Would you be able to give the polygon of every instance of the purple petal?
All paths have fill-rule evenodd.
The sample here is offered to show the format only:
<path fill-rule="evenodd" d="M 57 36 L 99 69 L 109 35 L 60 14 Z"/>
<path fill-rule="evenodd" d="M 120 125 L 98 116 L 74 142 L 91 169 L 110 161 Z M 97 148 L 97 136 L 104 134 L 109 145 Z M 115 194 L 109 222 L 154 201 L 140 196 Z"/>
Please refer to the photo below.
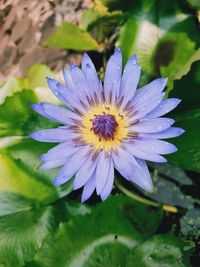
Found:
<path fill-rule="evenodd" d="M 74 90 L 70 88 L 66 88 L 65 86 L 53 79 L 49 78 L 47 78 L 47 82 L 49 86 L 49 87 L 58 99 L 67 105 L 69 108 L 74 110 L 75 108 L 82 111 L 84 114 L 85 110 L 81 104 L 78 97 L 76 93 L 74 93 Z"/>
<path fill-rule="evenodd" d="M 66 143 L 62 143 L 50 149 L 47 153 L 42 155 L 41 158 L 41 160 L 46 161 L 53 161 L 61 158 L 70 156 L 79 150 L 81 148 L 78 146 L 74 146 L 76 145 L 70 142 L 64 142 Z"/>
<path fill-rule="evenodd" d="M 122 152 L 121 154 L 118 147 L 117 152 L 117 154 L 113 153 L 112 155 L 114 163 L 114 167 L 120 172 L 122 176 L 128 180 L 130 180 L 132 177 L 132 172 L 133 164 L 130 162 L 129 157 L 129 152 L 124 150 L 123 154 Z"/>
<path fill-rule="evenodd" d="M 79 110 L 84 113 L 85 113 L 85 109 L 84 108 L 81 104 L 78 97 L 74 92 L 72 89 L 64 87 L 62 84 L 58 83 L 57 86 L 58 90 L 58 94 L 59 98 L 60 99 L 70 108 L 74 110 L 75 109 Z"/>
<path fill-rule="evenodd" d="M 129 151 L 133 156 L 141 159 L 148 160 L 154 162 L 161 163 L 165 163 L 168 161 L 165 158 L 159 155 L 143 151 L 142 151 L 138 149 L 134 146 L 134 143 L 130 144 L 132 143 L 127 143 L 123 145 L 129 150 Z"/>
<path fill-rule="evenodd" d="M 100 195 L 101 198 L 104 202 L 110 194 L 111 193 L 114 181 L 114 169 L 113 160 L 110 160 L 109 172 L 108 175 L 107 180 L 103 189 Z"/>
<path fill-rule="evenodd" d="M 32 104 L 31 107 L 37 112 L 45 117 L 56 121 L 63 124 L 72 124 L 74 119 L 76 120 L 80 120 L 82 118 L 75 113 L 65 109 L 65 108 L 60 107 L 53 104 L 42 102 L 44 103 L 36 104 Z"/>
<path fill-rule="evenodd" d="M 107 156 L 106 156 L 104 151 L 100 151 L 99 153 L 97 165 L 96 172 L 96 191 L 98 196 L 102 191 L 104 187 L 108 177 L 109 171 L 110 162 L 110 158 Z"/>
<path fill-rule="evenodd" d="M 140 98 L 133 108 L 136 113 L 136 115 L 134 115 L 133 119 L 139 119 L 143 118 L 146 114 L 153 110 L 161 101 L 163 98 L 165 93 L 159 93 L 155 95 L 153 95 L 149 98 L 148 99 L 144 99 Z"/>
<path fill-rule="evenodd" d="M 85 162 L 87 158 L 86 155 L 89 149 L 88 145 L 83 147 L 81 147 L 78 152 L 77 152 L 72 156 L 69 159 L 62 169 L 59 171 L 55 177 L 54 183 L 57 187 L 58 186 L 66 182 L 71 179 L 84 163 Z"/>
<path fill-rule="evenodd" d="M 95 92 L 96 94 L 97 95 L 99 100 L 101 99 L 101 91 L 100 81 L 97 74 L 95 67 L 87 53 L 84 53 L 82 61 L 82 68 L 83 72 L 85 75 L 91 93 L 89 94 L 92 96 L 93 96 Z"/>
<path fill-rule="evenodd" d="M 140 167 L 139 168 L 134 165 L 119 153 L 117 155 L 113 153 L 114 166 L 120 173 L 126 179 L 135 183 L 142 188 L 146 190 L 150 190 L 152 188 L 152 184 L 150 182 L 149 177 L 146 172 L 146 169 L 144 173 L 144 168 L 139 160 L 138 163 Z"/>
<path fill-rule="evenodd" d="M 135 140 L 133 145 L 136 149 L 151 153 L 158 154 L 168 154 L 173 153 L 177 151 L 177 148 L 172 144 L 165 141 L 153 139 L 142 138 L 144 139 L 139 139 Z"/>
<path fill-rule="evenodd" d="M 66 163 L 67 159 L 67 157 L 64 158 L 51 161 L 47 161 L 41 164 L 39 168 L 41 170 L 46 170 L 62 166 Z"/>
<path fill-rule="evenodd" d="M 63 74 L 66 85 L 66 87 L 73 89 L 75 92 L 76 90 L 76 86 L 73 80 L 71 75 L 70 70 L 65 67 L 63 70 Z"/>
<path fill-rule="evenodd" d="M 147 120 L 149 119 L 144 119 L 140 121 L 139 122 L 134 124 L 133 126 L 129 127 L 129 130 L 136 132 L 147 133 L 151 133 L 163 131 L 168 128 L 175 122 L 173 119 L 165 118 L 155 118 L 157 119 L 153 119 Z"/>
<path fill-rule="evenodd" d="M 110 94 L 112 94 L 112 103 L 115 99 L 115 97 L 119 95 L 119 91 L 121 78 L 122 68 L 122 54 L 120 49 L 118 47 L 110 58 L 107 64 L 105 73 L 104 82 L 104 93 L 106 101 L 109 102 Z"/>
<path fill-rule="evenodd" d="M 53 129 L 49 129 L 43 130 L 33 133 L 29 135 L 32 139 L 42 142 L 64 142 L 68 140 L 69 139 L 68 134 L 68 133 L 67 129 L 63 128 L 55 128 Z"/>
<path fill-rule="evenodd" d="M 124 98 L 123 101 L 122 106 L 125 106 L 126 105 L 128 101 L 132 99 L 134 95 L 139 81 L 141 69 L 139 65 L 138 64 L 136 55 L 135 55 L 130 58 L 125 66 L 121 81 L 120 90 L 121 96 L 125 97 Z"/>
<path fill-rule="evenodd" d="M 151 191 L 153 187 L 152 179 L 151 178 L 146 162 L 143 160 L 137 159 L 139 165 L 142 170 L 142 172 L 140 169 L 134 168 L 133 172 L 133 176 L 131 180 L 133 182 L 143 189 L 149 191 Z"/>
<path fill-rule="evenodd" d="M 171 138 L 179 136 L 185 132 L 186 131 L 181 128 L 173 127 L 171 127 L 161 132 L 153 133 L 148 133 L 144 134 L 144 133 L 139 135 L 140 137 L 144 137 L 156 139 L 164 139 Z"/>
<path fill-rule="evenodd" d="M 96 186 L 96 176 L 95 171 L 92 176 L 84 186 L 81 200 L 82 203 L 86 201 L 86 200 L 90 198 L 90 197 L 94 191 Z"/>
<path fill-rule="evenodd" d="M 55 96 L 57 97 L 62 101 L 58 96 L 58 91 L 57 84 L 58 84 L 60 83 L 56 80 L 51 78 L 47 78 L 47 83 L 49 87 Z"/>
<path fill-rule="evenodd" d="M 147 115 L 146 117 L 152 119 L 152 118 L 156 118 L 164 115 L 174 109 L 181 101 L 180 99 L 174 98 L 169 98 L 171 99 L 164 100 L 148 114 Z"/>
<path fill-rule="evenodd" d="M 74 91 L 79 97 L 82 100 L 87 104 L 86 94 L 87 95 L 89 95 L 88 84 L 85 76 L 81 70 L 81 69 L 76 66 L 77 65 L 72 65 L 70 68 L 70 70 L 71 76 L 75 85 L 75 89 Z"/>
<path fill-rule="evenodd" d="M 89 179 L 92 175 L 93 174 L 96 167 L 96 161 L 93 160 L 91 155 L 88 158 L 78 171 L 75 177 L 73 186 L 74 190 L 81 188 L 84 184 L 86 184 Z"/>
<path fill-rule="evenodd" d="M 136 104 L 140 99 L 140 98 L 144 100 L 145 99 L 147 99 L 153 95 L 155 95 L 161 93 L 165 87 L 167 82 L 167 79 L 163 78 L 159 78 L 154 80 L 153 81 L 141 88 L 136 91 L 135 96 L 133 100 L 133 104 Z"/>

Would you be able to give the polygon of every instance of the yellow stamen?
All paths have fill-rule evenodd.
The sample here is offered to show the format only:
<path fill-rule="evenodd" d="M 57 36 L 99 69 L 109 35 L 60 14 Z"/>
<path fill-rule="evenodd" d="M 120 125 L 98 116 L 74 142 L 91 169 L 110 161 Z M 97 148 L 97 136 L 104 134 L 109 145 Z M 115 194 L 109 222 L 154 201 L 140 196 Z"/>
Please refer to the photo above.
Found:
<path fill-rule="evenodd" d="M 104 104 L 102 104 L 95 107 L 88 111 L 88 114 L 83 117 L 83 124 L 81 128 L 82 134 L 83 134 L 83 138 L 85 142 L 94 146 L 96 150 L 103 149 L 107 151 L 114 149 L 120 142 L 126 138 L 128 134 L 128 130 L 127 128 L 129 124 L 126 115 L 121 111 L 113 105 L 108 106 Z M 92 121 L 95 117 L 95 115 L 101 115 L 106 114 L 110 114 L 114 116 L 118 125 L 113 140 L 111 139 L 105 140 L 107 139 L 103 138 L 99 141 L 99 136 L 96 134 L 91 130 L 92 126 L 93 126 Z"/>

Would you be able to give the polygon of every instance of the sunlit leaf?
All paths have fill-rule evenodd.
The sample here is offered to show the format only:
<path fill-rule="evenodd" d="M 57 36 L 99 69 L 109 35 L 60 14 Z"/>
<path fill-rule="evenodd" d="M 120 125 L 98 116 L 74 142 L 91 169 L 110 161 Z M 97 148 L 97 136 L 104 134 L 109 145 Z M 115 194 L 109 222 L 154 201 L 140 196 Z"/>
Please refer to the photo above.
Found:
<path fill-rule="evenodd" d="M 29 69 L 28 74 L 29 88 L 34 89 L 32 88 L 41 87 L 47 87 L 46 77 L 53 78 L 54 78 L 55 75 L 52 72 L 46 65 L 38 64 L 35 65 Z"/>
<path fill-rule="evenodd" d="M 199 30 L 193 16 L 183 12 L 178 2 L 174 1 L 170 5 L 165 1 L 148 1 L 144 0 L 135 4 L 133 11 L 129 12 L 128 19 L 122 28 L 119 40 L 117 44 L 120 45 L 124 53 L 125 61 L 133 54 L 137 54 L 143 71 L 152 77 L 159 76 L 169 77 L 168 88 L 168 93 L 172 88 L 174 80 L 179 79 L 188 72 L 193 62 L 200 59 L 199 41 L 197 37 L 199 34 Z M 182 49 L 182 45 L 184 42 L 184 49 Z"/>
<path fill-rule="evenodd" d="M 0 265 L 8 267 L 20 267 L 24 265 L 24 263 L 31 260 L 38 249 L 41 248 L 46 237 L 54 230 L 57 223 L 56 220 L 55 212 L 52 207 L 45 207 L 37 209 L 36 208 L 28 211 L 23 211 L 11 214 L 6 216 L 0 217 Z"/>
<path fill-rule="evenodd" d="M 0 88 L 0 104 L 3 104 L 6 98 L 12 96 L 14 93 L 22 91 L 23 89 L 27 89 L 29 88 L 29 84 L 28 79 L 20 78 L 11 78 L 3 84 Z"/>
<path fill-rule="evenodd" d="M 78 26 L 71 24 L 67 22 L 63 22 L 61 26 L 59 26 L 56 30 L 48 39 L 48 40 L 44 43 L 50 47 L 64 48 L 68 49 L 79 50 L 88 50 L 86 51 L 92 50 L 96 50 L 98 49 L 98 45 L 96 41 L 86 32 L 82 31 Z"/>

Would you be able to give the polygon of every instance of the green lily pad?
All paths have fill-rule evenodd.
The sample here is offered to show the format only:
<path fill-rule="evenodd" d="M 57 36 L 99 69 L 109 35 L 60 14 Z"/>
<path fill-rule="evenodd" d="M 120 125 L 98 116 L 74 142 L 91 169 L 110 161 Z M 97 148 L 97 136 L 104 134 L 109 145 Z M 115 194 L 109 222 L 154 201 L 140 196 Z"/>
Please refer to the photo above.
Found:
<path fill-rule="evenodd" d="M 143 267 L 190 267 L 189 259 L 189 255 L 193 247 L 193 243 L 186 242 L 181 240 L 175 236 L 168 234 L 163 235 L 156 235 L 146 241 L 131 252 L 127 260 L 126 267 L 138 266 Z"/>
<path fill-rule="evenodd" d="M 48 235 L 53 232 L 57 224 L 56 217 L 54 214 L 55 212 L 52 207 L 43 207 L 36 209 L 32 209 L 28 211 L 22 211 L 12 214 L 6 216 L 0 217 L 0 265 L 8 267 L 19 267 L 24 266 L 24 264 L 32 259 L 38 249 L 42 247 L 44 241 Z"/>
<path fill-rule="evenodd" d="M 112 196 L 104 203 L 99 204 L 91 209 L 91 213 L 80 216 L 73 217 L 69 222 L 61 224 L 55 235 L 50 237 L 41 250 L 35 257 L 34 261 L 27 266 L 46 266 L 51 267 L 55 266 L 59 267 L 68 266 L 72 267 L 107 266 L 122 266 L 126 255 L 131 249 L 137 246 L 153 233 L 158 226 L 160 222 L 162 215 L 161 211 L 158 209 L 153 212 L 146 207 L 144 208 L 142 204 L 136 203 L 128 198 L 120 195 L 118 196 Z M 141 225 L 146 219 L 148 217 L 151 222 L 145 231 L 145 227 L 136 229 L 135 222 L 132 218 L 137 216 L 139 214 L 140 221 Z M 132 213 L 127 216 L 127 209 Z M 142 207 L 143 213 L 140 210 Z"/>

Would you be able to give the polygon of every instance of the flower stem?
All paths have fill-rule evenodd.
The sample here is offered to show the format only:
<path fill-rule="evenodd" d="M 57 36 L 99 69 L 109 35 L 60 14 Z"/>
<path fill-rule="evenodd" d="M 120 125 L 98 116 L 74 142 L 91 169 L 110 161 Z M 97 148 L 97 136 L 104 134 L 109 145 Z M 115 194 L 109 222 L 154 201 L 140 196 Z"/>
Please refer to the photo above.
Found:
<path fill-rule="evenodd" d="M 119 181 L 116 177 L 115 182 L 115 183 L 118 189 L 126 195 L 131 198 L 141 203 L 155 207 L 159 207 L 168 212 L 176 213 L 178 211 L 176 207 L 168 205 L 163 205 L 163 206 L 157 202 L 141 197 L 125 188 L 122 184 L 121 185 Z"/>

